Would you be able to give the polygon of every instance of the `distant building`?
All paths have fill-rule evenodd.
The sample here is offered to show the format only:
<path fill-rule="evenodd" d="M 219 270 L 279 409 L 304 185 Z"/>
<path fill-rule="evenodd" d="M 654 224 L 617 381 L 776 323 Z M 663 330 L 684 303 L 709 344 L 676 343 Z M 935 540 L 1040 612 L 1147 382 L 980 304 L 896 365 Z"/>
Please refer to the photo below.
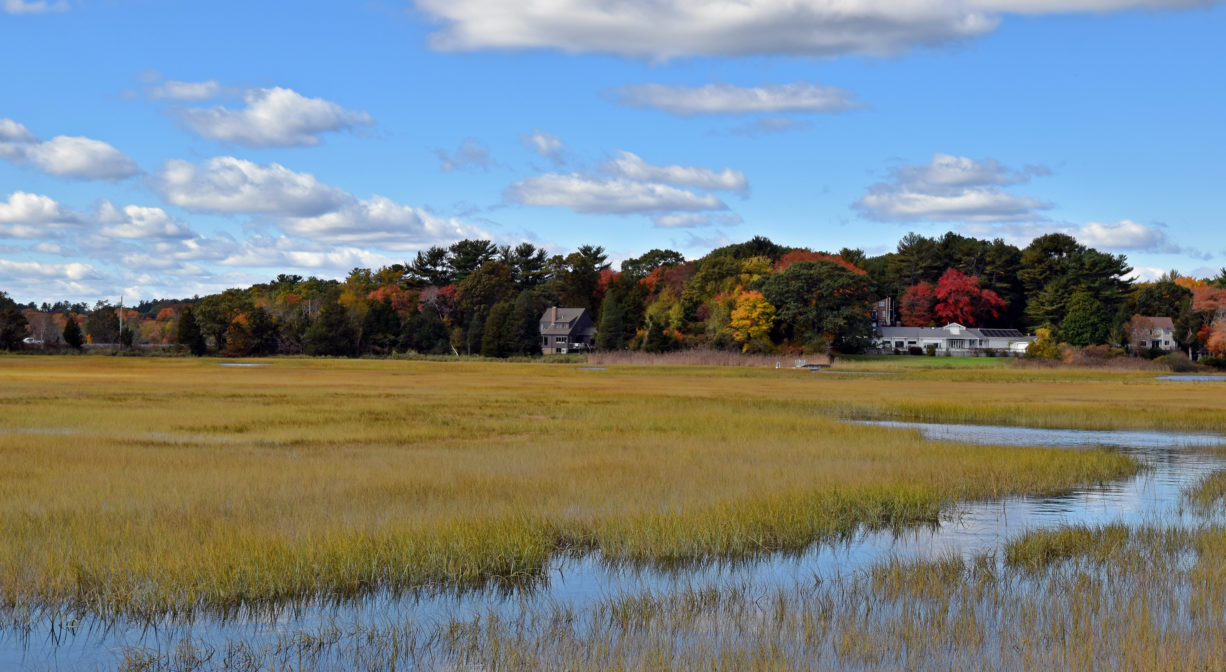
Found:
<path fill-rule="evenodd" d="M 560 354 L 590 350 L 595 342 L 596 328 L 586 309 L 580 308 L 564 308 L 552 307 L 545 312 L 540 321 L 541 349 L 544 354 Z"/>
<path fill-rule="evenodd" d="M 875 330 L 893 325 L 893 303 L 892 298 L 887 297 L 878 301 L 873 305 L 872 314 Z"/>
<path fill-rule="evenodd" d="M 1167 351 L 1174 351 L 1178 347 L 1175 341 L 1173 320 L 1169 317 L 1165 317 L 1134 315 L 1130 323 L 1131 327 L 1129 339 L 1135 350 L 1147 350 L 1151 349 Z"/>
<path fill-rule="evenodd" d="M 931 345 L 937 354 L 966 355 L 976 355 L 992 351 L 997 354 L 1016 355 L 1024 354 L 1026 347 L 1035 339 L 1015 329 L 969 328 L 957 323 L 952 323 L 942 327 L 879 327 L 875 347 L 879 352 L 905 354 L 926 351 Z"/>

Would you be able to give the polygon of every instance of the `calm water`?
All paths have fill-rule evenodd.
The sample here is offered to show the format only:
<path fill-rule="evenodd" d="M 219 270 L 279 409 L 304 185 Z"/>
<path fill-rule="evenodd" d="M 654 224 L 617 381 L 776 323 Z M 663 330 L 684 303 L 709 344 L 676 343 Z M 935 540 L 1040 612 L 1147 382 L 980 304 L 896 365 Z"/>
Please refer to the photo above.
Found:
<path fill-rule="evenodd" d="M 865 422 L 888 431 L 918 431 L 929 439 L 998 445 L 1084 447 L 1111 446 L 1137 458 L 1147 468 L 1136 477 L 1046 497 L 1013 497 L 995 501 L 963 504 L 943 513 L 939 526 L 862 533 L 845 543 L 817 545 L 799 556 L 773 555 L 739 564 L 717 564 L 671 572 L 607 567 L 597 555 L 554 560 L 545 584 L 529 593 L 508 596 L 489 593 L 410 599 L 374 598 L 338 607 L 311 606 L 271 616 L 247 616 L 223 622 L 202 618 L 191 624 L 162 624 L 159 628 L 118 623 L 106 628 L 87 622 L 53 630 L 45 623 L 26 635 L 7 633 L 0 642 L 0 669 L 114 669 L 128 647 L 170 651 L 186 638 L 217 644 L 242 640 L 258 648 L 282 634 L 318 628 L 330 622 L 390 624 L 409 621 L 430 624 L 482 613 L 501 612 L 511 616 L 534 604 L 568 604 L 577 610 L 614 595 L 722 585 L 731 580 L 762 586 L 792 586 L 799 580 L 845 577 L 889 557 L 918 559 L 991 553 L 1024 531 L 1074 524 L 1126 523 L 1203 524 L 1206 518 L 1180 509 L 1181 491 L 1209 472 L 1226 467 L 1226 462 L 1199 448 L 1226 445 L 1226 437 L 1158 432 L 1055 430 L 1029 428 L 881 422 Z"/>

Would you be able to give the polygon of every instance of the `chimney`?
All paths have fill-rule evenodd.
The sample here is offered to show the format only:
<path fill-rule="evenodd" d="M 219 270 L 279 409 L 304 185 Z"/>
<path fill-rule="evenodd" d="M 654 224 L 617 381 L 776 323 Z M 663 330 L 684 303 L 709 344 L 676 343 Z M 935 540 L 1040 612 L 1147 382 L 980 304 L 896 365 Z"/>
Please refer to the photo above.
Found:
<path fill-rule="evenodd" d="M 558 310 L 556 306 L 552 307 L 552 312 L 551 321 L 552 323 L 556 323 L 558 318 L 557 311 Z"/>

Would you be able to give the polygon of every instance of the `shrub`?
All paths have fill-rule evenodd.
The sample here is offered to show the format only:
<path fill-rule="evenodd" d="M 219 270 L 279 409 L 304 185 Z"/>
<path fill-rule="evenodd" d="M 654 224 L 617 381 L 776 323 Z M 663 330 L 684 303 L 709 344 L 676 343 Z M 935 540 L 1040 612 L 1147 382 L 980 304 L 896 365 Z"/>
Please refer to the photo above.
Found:
<path fill-rule="evenodd" d="M 1167 365 L 1173 372 L 1184 373 L 1198 370 L 1197 366 L 1186 354 L 1176 351 L 1159 357 L 1154 361 Z"/>
<path fill-rule="evenodd" d="M 1222 370 L 1226 369 L 1226 357 L 1203 357 L 1199 360 L 1201 364 L 1217 369 Z"/>

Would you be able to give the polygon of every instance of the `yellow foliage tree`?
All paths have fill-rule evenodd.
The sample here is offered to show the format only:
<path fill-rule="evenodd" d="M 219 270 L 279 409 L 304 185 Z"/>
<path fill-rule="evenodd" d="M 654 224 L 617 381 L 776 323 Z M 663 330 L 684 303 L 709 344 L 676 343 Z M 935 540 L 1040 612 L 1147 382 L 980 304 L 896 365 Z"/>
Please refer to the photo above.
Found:
<path fill-rule="evenodd" d="M 1055 359 L 1059 357 L 1059 348 L 1050 328 L 1040 328 L 1036 330 L 1036 340 L 1029 345 L 1026 350 L 1026 357 L 1030 358 L 1047 359 Z"/>
<path fill-rule="evenodd" d="M 742 344 L 742 351 L 747 352 L 753 349 L 767 350 L 770 345 L 769 334 L 774 325 L 776 309 L 760 292 L 752 291 L 740 294 L 730 317 L 730 324 L 735 339 Z"/>

